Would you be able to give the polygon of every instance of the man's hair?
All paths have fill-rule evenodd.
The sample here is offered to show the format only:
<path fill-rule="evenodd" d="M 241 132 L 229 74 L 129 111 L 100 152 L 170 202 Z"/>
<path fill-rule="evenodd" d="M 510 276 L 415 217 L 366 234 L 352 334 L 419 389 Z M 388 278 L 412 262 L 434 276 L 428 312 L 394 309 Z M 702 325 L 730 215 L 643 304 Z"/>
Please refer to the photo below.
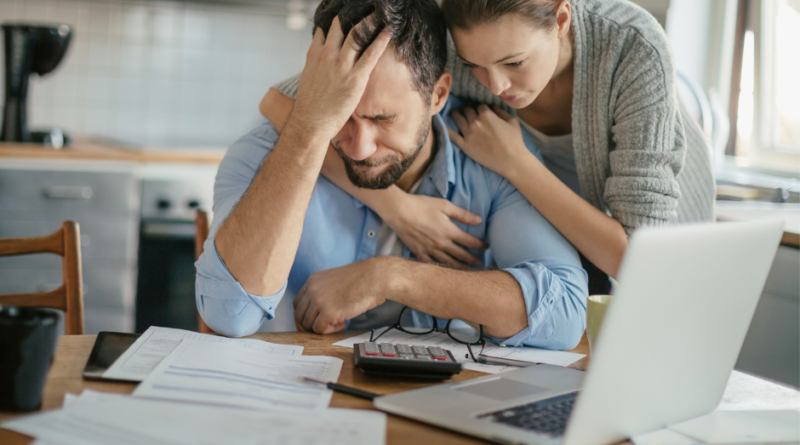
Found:
<path fill-rule="evenodd" d="M 556 24 L 557 17 L 556 12 L 561 0 L 442 0 L 442 9 L 448 26 L 452 29 L 461 29 L 469 31 L 474 27 L 497 21 L 506 14 L 517 14 L 525 18 L 537 29 L 551 30 Z"/>
<path fill-rule="evenodd" d="M 412 75 L 413 87 L 422 95 L 424 102 L 428 103 L 435 84 L 444 71 L 447 57 L 446 27 L 443 14 L 434 0 L 323 0 L 315 11 L 314 18 L 314 31 L 320 27 L 326 36 L 334 18 L 338 15 L 342 28 L 342 32 L 346 35 L 360 22 L 374 13 L 374 19 L 354 34 L 354 40 L 361 53 L 372 43 L 386 25 L 392 29 L 391 44 L 400 58 L 409 68 Z"/>

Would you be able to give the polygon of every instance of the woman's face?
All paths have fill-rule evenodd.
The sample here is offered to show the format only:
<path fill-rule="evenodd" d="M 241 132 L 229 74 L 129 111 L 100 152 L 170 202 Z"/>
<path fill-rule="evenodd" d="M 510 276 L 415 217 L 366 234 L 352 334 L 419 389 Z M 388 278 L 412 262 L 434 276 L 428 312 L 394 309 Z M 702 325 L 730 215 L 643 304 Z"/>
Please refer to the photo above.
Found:
<path fill-rule="evenodd" d="M 517 14 L 507 14 L 495 22 L 479 25 L 469 30 L 455 29 L 451 32 L 459 56 L 479 81 L 512 108 L 520 109 L 532 104 L 552 78 L 558 64 L 560 51 L 559 26 L 555 26 L 552 30 L 538 29 L 522 16 Z"/>

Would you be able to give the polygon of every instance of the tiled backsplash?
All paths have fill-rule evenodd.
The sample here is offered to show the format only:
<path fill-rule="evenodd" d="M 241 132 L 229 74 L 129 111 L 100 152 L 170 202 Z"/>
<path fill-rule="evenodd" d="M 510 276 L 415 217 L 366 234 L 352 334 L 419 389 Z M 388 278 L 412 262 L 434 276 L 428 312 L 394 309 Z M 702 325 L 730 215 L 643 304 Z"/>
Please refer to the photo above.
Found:
<path fill-rule="evenodd" d="M 0 21 L 66 23 L 73 27 L 73 40 L 62 64 L 46 77 L 32 76 L 28 103 L 30 128 L 34 129 L 60 126 L 73 135 L 104 138 L 142 146 L 177 147 L 225 147 L 259 123 L 258 102 L 270 85 L 301 70 L 311 38 L 309 27 L 300 31 L 288 29 L 285 16 L 269 14 L 262 8 L 153 1 L 23 0 L 0 0 Z"/>

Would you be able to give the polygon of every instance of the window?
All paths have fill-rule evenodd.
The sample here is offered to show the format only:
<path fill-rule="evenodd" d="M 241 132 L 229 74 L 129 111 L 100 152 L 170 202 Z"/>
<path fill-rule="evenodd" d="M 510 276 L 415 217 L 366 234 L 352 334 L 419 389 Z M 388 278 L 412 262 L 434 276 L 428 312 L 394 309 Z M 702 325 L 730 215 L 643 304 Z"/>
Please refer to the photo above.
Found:
<path fill-rule="evenodd" d="M 770 32 L 771 43 L 766 41 L 771 50 L 771 55 L 765 70 L 767 83 L 774 85 L 768 103 L 764 104 L 772 115 L 772 123 L 771 128 L 766 128 L 774 149 L 783 150 L 800 153 L 800 53 L 798 47 L 800 40 L 800 0 L 777 0 L 773 13 L 769 15 L 773 22 L 769 28 L 773 28 L 775 32 Z"/>
<path fill-rule="evenodd" d="M 739 79 L 738 98 L 731 97 L 731 102 L 738 101 L 737 107 L 732 107 L 731 120 L 735 127 L 735 140 L 729 145 L 728 154 L 736 155 L 740 163 L 770 169 L 800 172 L 800 59 L 798 47 L 800 40 L 800 0 L 750 0 L 740 2 L 740 14 L 746 14 L 737 32 L 738 49 L 741 53 L 741 70 Z M 738 81 L 735 72 L 732 81 Z"/>

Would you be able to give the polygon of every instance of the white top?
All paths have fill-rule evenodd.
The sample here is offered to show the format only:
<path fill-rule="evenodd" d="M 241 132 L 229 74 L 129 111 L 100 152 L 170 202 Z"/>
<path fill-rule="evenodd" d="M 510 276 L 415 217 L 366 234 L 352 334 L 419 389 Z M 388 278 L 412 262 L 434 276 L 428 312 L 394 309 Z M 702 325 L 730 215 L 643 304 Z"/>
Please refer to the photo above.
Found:
<path fill-rule="evenodd" d="M 520 119 L 518 119 L 524 131 L 526 131 L 539 149 L 545 165 L 550 171 L 579 196 L 582 196 L 578 177 L 573 144 L 573 135 L 571 134 L 560 136 L 548 136 L 528 125 Z"/>

